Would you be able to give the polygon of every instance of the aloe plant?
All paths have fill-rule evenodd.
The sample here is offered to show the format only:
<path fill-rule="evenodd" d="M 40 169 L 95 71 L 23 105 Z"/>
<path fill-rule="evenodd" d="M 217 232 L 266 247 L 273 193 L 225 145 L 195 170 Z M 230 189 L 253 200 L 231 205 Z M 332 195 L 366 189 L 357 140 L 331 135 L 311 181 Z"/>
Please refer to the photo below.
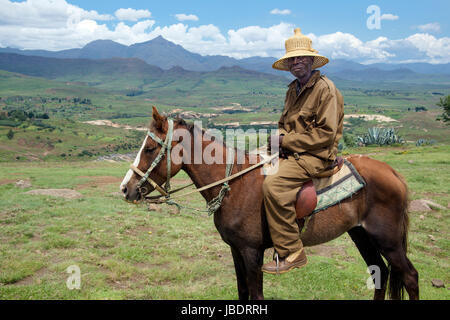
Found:
<path fill-rule="evenodd" d="M 416 146 L 430 145 L 434 145 L 436 142 L 437 141 L 433 139 L 429 140 L 423 139 L 419 139 L 418 141 L 417 139 Z"/>
<path fill-rule="evenodd" d="M 360 144 L 367 145 L 386 145 L 399 144 L 404 143 L 404 139 L 399 136 L 395 132 L 394 128 L 383 128 L 373 127 L 368 129 L 368 133 L 363 136 L 358 136 L 357 139 Z"/>

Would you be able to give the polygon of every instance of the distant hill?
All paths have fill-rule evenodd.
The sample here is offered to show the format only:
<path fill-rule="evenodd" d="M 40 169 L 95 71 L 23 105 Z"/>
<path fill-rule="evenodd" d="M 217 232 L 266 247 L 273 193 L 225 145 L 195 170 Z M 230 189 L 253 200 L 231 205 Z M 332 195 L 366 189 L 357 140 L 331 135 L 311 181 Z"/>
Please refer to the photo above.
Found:
<path fill-rule="evenodd" d="M 17 73 L 30 76 L 62 81 L 81 82 L 89 85 L 112 89 L 127 90 L 131 88 L 158 87 L 163 87 L 169 85 L 185 88 L 199 87 L 207 87 L 207 82 L 225 84 L 231 81 L 231 86 L 243 86 L 245 82 L 254 82 L 256 87 L 263 82 L 279 87 L 283 87 L 290 81 L 284 77 L 244 69 L 237 66 L 221 68 L 212 72 L 206 72 L 190 71 L 178 66 L 173 67 L 167 71 L 155 66 L 152 66 L 137 58 L 113 58 L 93 60 L 89 59 L 63 59 L 33 56 L 28 56 L 11 53 L 0 53 L 0 70 Z"/>
<path fill-rule="evenodd" d="M 54 79 L 59 78 L 72 81 L 105 82 L 108 78 L 115 77 L 115 85 L 121 82 L 119 78 L 128 81 L 130 86 L 135 86 L 144 81 L 149 81 L 175 67 L 181 68 L 185 71 L 196 72 L 216 72 L 224 67 L 238 67 L 244 69 L 286 78 L 293 79 L 290 73 L 272 69 L 272 65 L 276 58 L 268 57 L 252 57 L 239 60 L 224 56 L 203 56 L 189 51 L 159 36 L 152 40 L 127 46 L 108 40 L 96 40 L 79 49 L 72 49 L 55 52 L 42 50 L 22 50 L 7 48 L 0 49 L 0 69 L 8 71 Z M 351 61 L 339 59 L 335 59 L 321 69 L 323 73 L 333 78 L 362 83 L 369 82 L 385 83 L 396 82 L 419 84 L 450 84 L 450 64 L 433 65 L 425 63 L 393 64 L 385 64 L 381 63 L 366 65 Z M 172 73 L 176 71 L 181 75 L 181 69 L 174 69 Z"/>
<path fill-rule="evenodd" d="M 151 66 L 139 59 L 133 59 L 115 58 L 99 60 L 83 59 L 63 59 L 32 56 L 27 56 L 16 54 L 0 53 L 0 69 L 7 71 L 19 73 L 31 76 L 53 79 L 69 76 L 76 77 L 83 77 L 91 75 L 102 75 L 109 76 L 129 74 L 142 75 L 150 75 L 157 76 L 163 73 L 163 70 L 155 66 Z"/>
<path fill-rule="evenodd" d="M 188 51 L 181 46 L 167 40 L 160 36 L 149 41 L 128 46 L 120 44 L 110 40 L 97 40 L 89 43 L 82 48 L 59 51 L 31 50 L 24 50 L 9 48 L 0 48 L 0 52 L 7 53 L 13 53 L 30 56 L 38 56 L 51 58 L 74 59 L 98 59 L 121 58 L 138 58 L 144 61 L 148 64 L 158 66 L 159 68 L 167 70 L 175 66 L 179 66 L 186 70 L 195 71 L 213 71 L 223 67 L 238 66 L 242 68 L 252 70 L 279 75 L 286 75 L 283 72 L 272 69 L 271 67 L 276 58 L 272 57 L 254 57 L 242 59 L 235 59 L 230 57 L 217 55 L 209 56 L 204 56 Z M 425 63 L 416 63 L 394 64 L 380 63 L 365 65 L 352 61 L 340 59 L 332 59 L 323 69 L 324 72 L 336 74 L 347 70 L 360 71 L 374 68 L 386 71 L 392 71 L 398 69 L 408 69 L 416 73 L 429 74 L 450 74 L 450 64 L 442 64 L 436 65 Z"/>
<path fill-rule="evenodd" d="M 336 77 L 342 79 L 358 82 L 393 82 L 414 83 L 418 84 L 423 83 L 446 84 L 450 84 L 450 75 L 444 74 L 423 74 L 414 72 L 406 68 L 401 68 L 389 70 L 381 70 L 377 68 L 366 68 L 368 69 L 353 70 L 347 69 L 340 71 L 327 73 L 331 77 Z"/>
<path fill-rule="evenodd" d="M 236 65 L 236 59 L 224 56 L 205 56 L 187 51 L 182 47 L 164 39 L 160 36 L 156 38 L 146 42 L 134 44 L 130 46 L 125 46 L 110 40 L 96 40 L 79 49 L 73 49 L 53 52 L 42 50 L 23 50 L 7 48 L 0 48 L 0 52 L 7 53 L 12 53 L 30 56 L 38 56 L 50 58 L 73 59 L 98 59 L 121 58 L 138 58 L 152 65 L 158 66 L 163 69 L 169 69 L 175 66 L 179 66 L 186 70 L 197 71 L 211 71 L 216 70 L 223 66 L 231 66 Z"/>

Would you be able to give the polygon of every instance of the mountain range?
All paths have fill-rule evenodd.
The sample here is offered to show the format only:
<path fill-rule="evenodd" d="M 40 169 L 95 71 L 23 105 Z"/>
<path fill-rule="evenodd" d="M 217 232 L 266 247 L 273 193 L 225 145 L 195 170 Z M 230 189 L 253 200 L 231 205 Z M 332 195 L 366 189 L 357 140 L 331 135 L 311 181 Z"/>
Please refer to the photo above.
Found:
<path fill-rule="evenodd" d="M 123 74 L 127 72 L 142 74 L 149 73 L 157 75 L 167 70 L 177 67 L 187 71 L 202 72 L 213 72 L 225 67 L 237 67 L 254 71 L 292 78 L 289 73 L 275 70 L 270 67 L 276 58 L 270 57 L 254 57 L 242 59 L 236 59 L 225 56 L 203 56 L 189 51 L 159 36 L 153 40 L 128 46 L 120 44 L 110 40 L 96 40 L 81 48 L 58 51 L 34 50 L 24 50 L 9 48 L 0 48 L 0 69 L 35 76 L 51 78 L 57 78 L 68 74 L 77 75 L 87 75 L 95 70 L 106 75 L 112 73 Z M 331 59 L 330 63 L 322 68 L 321 71 L 334 78 L 352 81 L 387 82 L 391 81 L 395 82 L 399 81 L 413 83 L 436 83 L 445 84 L 450 83 L 450 64 L 435 65 L 426 63 L 388 64 L 380 63 L 365 65 L 353 61 L 338 59 Z"/>

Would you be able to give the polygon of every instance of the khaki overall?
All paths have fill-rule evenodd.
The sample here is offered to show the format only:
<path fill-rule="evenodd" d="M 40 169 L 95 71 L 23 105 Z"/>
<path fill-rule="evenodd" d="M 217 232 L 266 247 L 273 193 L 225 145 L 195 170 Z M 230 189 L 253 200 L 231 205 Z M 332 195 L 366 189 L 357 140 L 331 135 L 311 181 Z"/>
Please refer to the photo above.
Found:
<path fill-rule="evenodd" d="M 303 245 L 299 237 L 299 229 L 296 222 L 295 203 L 297 193 L 305 182 L 328 167 L 336 158 L 339 140 L 342 136 L 343 126 L 343 97 L 331 80 L 321 75 L 317 69 L 312 75 L 307 84 L 298 92 L 296 79 L 291 83 L 287 92 L 285 102 L 285 107 L 279 122 L 279 131 L 284 137 L 281 147 L 291 153 L 287 159 L 280 159 L 278 173 L 266 177 L 263 185 L 264 203 L 270 232 L 275 249 L 281 258 L 301 249 Z"/>

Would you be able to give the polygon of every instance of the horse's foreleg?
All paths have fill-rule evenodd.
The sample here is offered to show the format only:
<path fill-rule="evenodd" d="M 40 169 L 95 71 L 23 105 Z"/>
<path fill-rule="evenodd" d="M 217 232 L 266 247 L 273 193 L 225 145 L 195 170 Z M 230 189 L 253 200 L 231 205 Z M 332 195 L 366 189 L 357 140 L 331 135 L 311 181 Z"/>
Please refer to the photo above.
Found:
<path fill-rule="evenodd" d="M 249 298 L 249 289 L 247 284 L 247 280 L 246 271 L 244 260 L 240 252 L 236 249 L 232 247 L 231 246 L 231 250 L 233 258 L 235 269 L 237 280 L 237 284 L 238 290 L 239 300 L 248 300 Z"/>
<path fill-rule="evenodd" d="M 379 284 L 375 279 L 375 287 L 374 300 L 384 300 L 385 296 L 389 271 L 384 262 L 379 251 L 376 248 L 370 241 L 369 237 L 366 231 L 361 227 L 355 227 L 348 231 L 348 233 L 353 241 L 357 247 L 360 253 L 368 266 L 378 266 L 380 270 L 380 275 Z"/>
<path fill-rule="evenodd" d="M 242 255 L 244 260 L 247 278 L 247 282 L 249 290 L 250 295 L 250 299 L 255 300 L 264 300 L 263 289 L 263 274 L 261 270 L 262 265 L 263 261 L 264 250 L 247 247 L 241 250 Z"/>

